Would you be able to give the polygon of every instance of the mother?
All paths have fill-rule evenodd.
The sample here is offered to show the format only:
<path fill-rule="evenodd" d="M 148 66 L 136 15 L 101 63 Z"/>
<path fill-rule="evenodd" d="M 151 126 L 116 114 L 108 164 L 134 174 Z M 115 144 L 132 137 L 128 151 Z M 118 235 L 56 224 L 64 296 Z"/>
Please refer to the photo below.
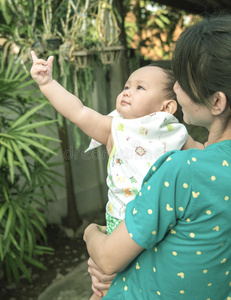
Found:
<path fill-rule="evenodd" d="M 84 237 L 90 255 L 99 268 L 107 274 L 117 273 L 107 294 L 103 299 L 146 299 L 185 299 L 189 300 L 202 299 L 220 300 L 231 299 L 231 146 L 231 15 L 212 17 L 186 29 L 177 41 L 172 63 L 176 82 L 174 88 L 179 103 L 182 107 L 185 123 L 207 127 L 209 132 L 208 141 L 204 150 L 191 149 L 186 151 L 172 151 L 161 157 L 153 166 L 145 177 L 142 189 L 135 199 L 127 205 L 125 219 L 110 236 L 106 236 L 96 224 L 89 225 L 85 231 Z"/>

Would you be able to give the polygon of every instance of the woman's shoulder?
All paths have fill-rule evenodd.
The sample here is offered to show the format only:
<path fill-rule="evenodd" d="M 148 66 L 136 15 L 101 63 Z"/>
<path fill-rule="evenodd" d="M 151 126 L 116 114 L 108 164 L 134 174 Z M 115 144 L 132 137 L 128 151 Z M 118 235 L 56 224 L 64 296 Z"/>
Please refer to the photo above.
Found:
<path fill-rule="evenodd" d="M 181 164 L 187 161 L 195 156 L 201 156 L 203 150 L 194 149 L 193 147 L 193 149 L 185 150 L 176 150 L 170 151 L 164 154 L 161 158 L 162 163 L 165 161 L 170 161 L 170 160 L 176 164 Z"/>
<path fill-rule="evenodd" d="M 205 149 L 201 150 L 193 148 L 186 150 L 178 150 L 170 151 L 166 153 L 155 163 L 154 168 L 158 169 L 164 164 L 166 168 L 170 167 L 170 164 L 167 165 L 167 163 L 171 162 L 171 168 L 179 172 L 186 172 L 187 170 L 191 172 L 196 172 L 200 171 L 205 168 L 209 168 L 210 167 L 215 166 L 220 163 L 221 159 L 222 161 L 226 160 L 228 161 L 231 156 L 231 141 L 222 143 L 218 143 L 207 146 Z M 230 163 L 231 165 L 231 160 Z"/>
<path fill-rule="evenodd" d="M 224 160 L 231 156 L 231 141 L 219 143 L 208 146 L 205 149 L 201 150 L 193 148 L 186 150 L 176 150 L 170 151 L 161 156 L 154 164 L 151 169 L 152 171 L 163 170 L 165 169 L 179 173 L 190 171 L 191 172 L 197 172 L 202 169 L 208 166 L 213 165 L 222 158 Z"/>
<path fill-rule="evenodd" d="M 174 173 L 185 172 L 185 170 L 189 165 L 189 161 L 192 156 L 194 152 L 195 151 L 191 151 L 173 150 L 168 152 L 167 152 L 163 155 L 153 164 L 148 173 L 147 176 L 146 180 L 151 177 L 154 173 L 167 173 L 171 172 L 172 174 Z"/>
<path fill-rule="evenodd" d="M 153 165 L 147 175 L 147 177 L 149 177 L 158 172 L 161 173 L 169 173 L 169 172 L 173 175 L 177 176 L 181 174 L 191 173 L 192 166 L 195 166 L 194 162 L 202 160 L 200 158 L 203 150 L 194 149 L 190 149 L 188 150 L 176 150 L 170 151 L 161 156 Z M 192 168 L 196 171 L 197 168 Z"/>

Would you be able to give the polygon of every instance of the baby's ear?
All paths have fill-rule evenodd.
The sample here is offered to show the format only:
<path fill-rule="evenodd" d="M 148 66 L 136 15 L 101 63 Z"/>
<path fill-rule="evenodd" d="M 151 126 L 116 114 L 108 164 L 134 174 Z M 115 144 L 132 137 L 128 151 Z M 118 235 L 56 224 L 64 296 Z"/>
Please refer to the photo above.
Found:
<path fill-rule="evenodd" d="M 166 112 L 173 115 L 177 110 L 177 102 L 174 100 L 165 100 L 163 103 L 162 110 L 160 111 Z"/>

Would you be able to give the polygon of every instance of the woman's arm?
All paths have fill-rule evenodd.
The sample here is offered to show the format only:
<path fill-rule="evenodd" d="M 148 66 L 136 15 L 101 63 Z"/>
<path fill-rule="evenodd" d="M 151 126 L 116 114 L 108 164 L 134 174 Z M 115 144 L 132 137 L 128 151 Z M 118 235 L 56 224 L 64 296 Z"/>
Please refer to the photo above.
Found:
<path fill-rule="evenodd" d="M 129 263 L 143 251 L 143 248 L 133 241 L 131 237 L 126 228 L 125 221 L 122 221 L 114 231 L 108 236 L 104 233 L 104 229 L 100 226 L 96 224 L 91 224 L 85 229 L 84 236 L 84 240 L 86 243 L 88 252 L 92 259 L 105 274 L 111 275 L 119 272 L 126 268 Z"/>

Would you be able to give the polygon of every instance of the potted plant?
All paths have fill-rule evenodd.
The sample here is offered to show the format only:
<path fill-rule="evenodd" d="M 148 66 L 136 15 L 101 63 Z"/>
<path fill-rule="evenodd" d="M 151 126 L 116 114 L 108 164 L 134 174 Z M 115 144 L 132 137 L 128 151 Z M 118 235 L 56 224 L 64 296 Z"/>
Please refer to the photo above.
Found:
<path fill-rule="evenodd" d="M 52 11 L 52 2 L 51 0 L 47 0 L 45 3 L 45 0 L 42 0 L 42 19 L 44 27 L 43 40 L 45 43 L 46 48 L 49 50 L 58 50 L 61 42 L 60 38 L 57 33 L 57 29 L 56 26 L 53 21 L 53 17 L 54 15 Z"/>
<path fill-rule="evenodd" d="M 88 48 L 87 45 L 88 41 L 87 41 L 89 29 L 92 25 L 90 19 L 88 15 L 89 4 L 89 0 L 85 1 L 84 7 L 79 0 L 76 4 L 72 1 L 68 0 L 67 7 L 67 12 L 65 20 L 61 18 L 62 30 L 61 34 L 63 43 L 60 50 L 60 62 L 63 62 L 65 59 L 75 63 L 76 69 L 85 68 L 89 66 L 91 61 L 91 57 L 94 52 L 94 50 Z"/>
<path fill-rule="evenodd" d="M 98 49 L 100 53 L 101 62 L 104 64 L 110 64 L 115 63 L 118 59 L 121 53 L 124 49 L 118 42 L 118 38 L 120 34 L 120 30 L 115 14 L 113 10 L 113 0 L 108 0 L 104 1 L 99 1 L 98 6 L 98 11 L 96 19 L 96 25 L 97 33 L 100 45 Z"/>

